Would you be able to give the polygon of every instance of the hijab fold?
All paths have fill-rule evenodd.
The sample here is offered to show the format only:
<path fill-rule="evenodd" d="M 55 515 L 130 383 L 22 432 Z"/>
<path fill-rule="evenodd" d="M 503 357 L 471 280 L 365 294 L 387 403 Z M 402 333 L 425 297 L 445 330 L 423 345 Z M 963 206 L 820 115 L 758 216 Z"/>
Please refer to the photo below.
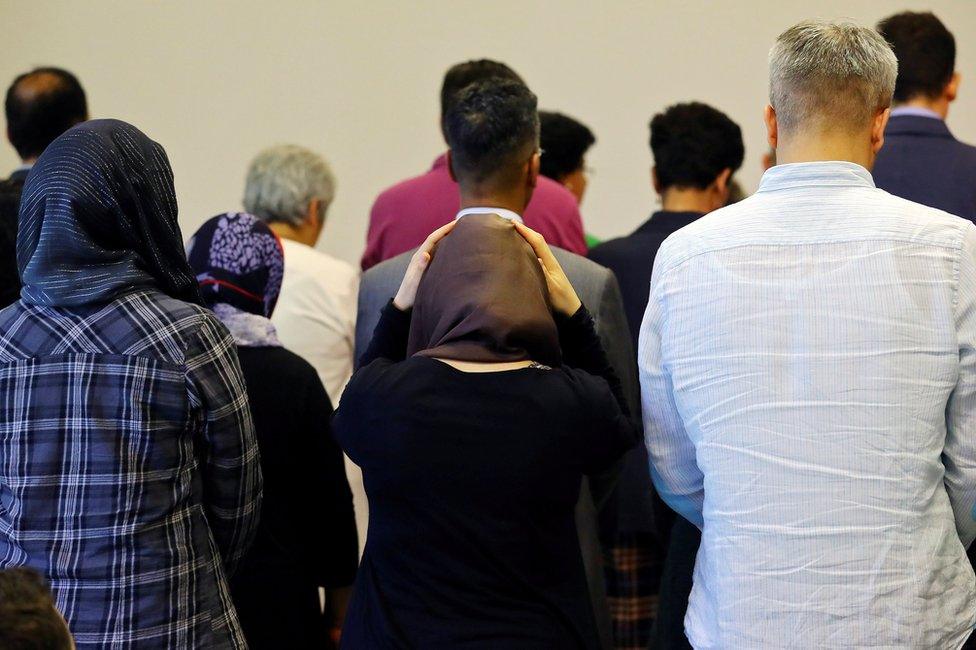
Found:
<path fill-rule="evenodd" d="M 413 309 L 407 354 L 477 362 L 505 362 L 531 360 L 550 366 L 559 366 L 561 362 L 558 334 L 551 310 L 546 282 L 540 265 L 530 246 L 516 230 L 513 223 L 496 215 L 487 214 L 465 216 L 438 245 L 419 285 Z"/>
<path fill-rule="evenodd" d="M 283 250 L 277 235 L 264 223 L 249 213 L 225 213 L 209 219 L 194 235 L 187 247 L 190 264 L 196 275 L 204 301 L 228 328 L 238 345 L 244 347 L 281 347 L 274 327 L 269 319 L 277 302 L 283 278 L 284 262 Z"/>
<path fill-rule="evenodd" d="M 172 171 L 164 149 L 131 124 L 116 120 L 92 120 L 72 127 L 49 145 L 33 167 L 25 185 L 20 210 L 17 249 L 18 268 L 23 285 L 20 297 L 28 304 L 58 307 L 75 307 L 105 303 L 133 290 L 154 288 L 182 301 L 201 303 L 196 283 L 185 256 L 179 227 Z"/>

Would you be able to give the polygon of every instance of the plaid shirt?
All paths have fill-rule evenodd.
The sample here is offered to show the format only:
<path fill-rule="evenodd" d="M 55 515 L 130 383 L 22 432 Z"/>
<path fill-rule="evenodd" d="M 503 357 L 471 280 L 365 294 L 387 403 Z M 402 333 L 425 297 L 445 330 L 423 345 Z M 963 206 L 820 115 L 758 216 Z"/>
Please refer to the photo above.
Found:
<path fill-rule="evenodd" d="M 243 554 L 257 525 L 261 491 L 259 458 L 245 391 L 232 338 L 209 312 L 155 292 L 139 291 L 97 308 L 64 310 L 17 303 L 0 312 L 0 568 L 29 565 L 45 573 L 79 647 L 118 648 L 246 648 L 227 585 L 226 574 Z"/>

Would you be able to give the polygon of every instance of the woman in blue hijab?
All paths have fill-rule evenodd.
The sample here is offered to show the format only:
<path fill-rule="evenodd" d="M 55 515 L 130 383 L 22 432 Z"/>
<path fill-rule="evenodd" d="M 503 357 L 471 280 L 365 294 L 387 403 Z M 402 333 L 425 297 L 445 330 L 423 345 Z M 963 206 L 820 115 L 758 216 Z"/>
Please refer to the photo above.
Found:
<path fill-rule="evenodd" d="M 37 161 L 24 187 L 16 255 L 23 285 L 21 299 L 0 313 L 0 568 L 28 565 L 44 573 L 79 648 L 246 648 L 226 580 L 246 548 L 257 524 L 261 485 L 258 451 L 233 339 L 213 314 L 201 307 L 198 286 L 183 252 L 171 169 L 163 148 L 130 124 L 114 120 L 96 120 L 74 126 L 51 144 Z"/>

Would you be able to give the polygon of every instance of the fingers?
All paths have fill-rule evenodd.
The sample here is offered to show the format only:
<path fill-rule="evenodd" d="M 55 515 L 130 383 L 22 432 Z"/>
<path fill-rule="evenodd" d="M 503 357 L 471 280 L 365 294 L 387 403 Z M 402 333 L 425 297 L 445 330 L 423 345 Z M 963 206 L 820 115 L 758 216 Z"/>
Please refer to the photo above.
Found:
<path fill-rule="evenodd" d="M 521 223 L 515 221 L 515 226 L 517 230 L 530 245 L 536 255 L 542 262 L 544 267 L 548 270 L 558 269 L 561 268 L 558 263 L 549 246 L 542 235 Z"/>
<path fill-rule="evenodd" d="M 428 253 L 433 248 L 435 244 L 452 230 L 457 222 L 453 220 L 446 224 L 435 230 L 429 235 L 421 246 L 419 250 Z"/>

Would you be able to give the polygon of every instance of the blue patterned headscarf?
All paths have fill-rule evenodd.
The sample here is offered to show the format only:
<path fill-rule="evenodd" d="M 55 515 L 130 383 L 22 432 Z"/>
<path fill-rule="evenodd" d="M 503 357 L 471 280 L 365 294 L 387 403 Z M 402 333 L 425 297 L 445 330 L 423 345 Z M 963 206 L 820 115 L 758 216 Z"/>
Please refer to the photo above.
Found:
<path fill-rule="evenodd" d="M 104 303 L 133 290 L 154 288 L 183 301 L 201 303 L 196 281 L 186 260 L 178 222 L 172 170 L 163 148 L 130 124 L 116 120 L 93 120 L 74 126 L 51 143 L 37 161 L 27 179 L 20 208 L 17 259 L 22 284 L 21 297 L 26 303 L 45 306 L 72 307 Z"/>
<path fill-rule="evenodd" d="M 267 225 L 248 213 L 227 213 L 211 218 L 201 226 L 187 245 L 188 257 L 206 304 L 212 307 L 218 304 L 227 304 L 241 311 L 270 318 L 279 296 L 283 277 L 284 259 L 281 243 Z"/>

